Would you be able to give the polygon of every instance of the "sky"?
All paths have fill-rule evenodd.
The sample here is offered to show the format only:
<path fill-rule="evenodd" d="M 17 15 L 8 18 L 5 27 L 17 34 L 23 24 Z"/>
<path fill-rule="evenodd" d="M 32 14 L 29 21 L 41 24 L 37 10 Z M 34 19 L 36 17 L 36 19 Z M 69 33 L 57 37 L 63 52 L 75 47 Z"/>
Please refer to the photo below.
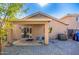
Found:
<path fill-rule="evenodd" d="M 39 5 L 41 4 L 33 3 L 28 3 L 24 5 L 23 8 L 24 9 L 30 8 L 28 9 L 30 10 L 26 11 L 28 12 L 23 14 L 19 17 L 22 18 L 26 16 L 30 15 L 36 12 L 40 11 L 45 13 L 56 18 L 61 18 L 67 14 L 79 14 L 79 3 L 49 3 L 43 6 Z M 18 17 L 18 16 L 17 15 L 17 17 Z"/>

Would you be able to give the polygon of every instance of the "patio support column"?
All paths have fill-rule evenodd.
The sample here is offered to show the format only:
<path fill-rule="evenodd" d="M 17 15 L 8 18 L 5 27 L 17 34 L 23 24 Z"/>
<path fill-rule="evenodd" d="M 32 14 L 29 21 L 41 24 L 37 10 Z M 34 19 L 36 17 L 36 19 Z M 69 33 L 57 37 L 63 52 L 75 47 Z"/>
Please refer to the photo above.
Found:
<path fill-rule="evenodd" d="M 48 23 L 46 23 L 45 26 L 45 44 L 48 45 L 49 41 L 49 36 L 48 31 L 49 33 L 48 28 Z"/>

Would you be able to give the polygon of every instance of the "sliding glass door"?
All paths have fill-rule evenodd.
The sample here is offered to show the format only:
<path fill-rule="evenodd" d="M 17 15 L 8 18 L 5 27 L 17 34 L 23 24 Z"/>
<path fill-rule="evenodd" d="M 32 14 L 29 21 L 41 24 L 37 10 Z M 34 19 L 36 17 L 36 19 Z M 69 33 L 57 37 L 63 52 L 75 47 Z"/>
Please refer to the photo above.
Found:
<path fill-rule="evenodd" d="M 23 26 L 22 31 L 22 38 L 28 39 L 32 39 L 32 27 L 30 26 Z"/>

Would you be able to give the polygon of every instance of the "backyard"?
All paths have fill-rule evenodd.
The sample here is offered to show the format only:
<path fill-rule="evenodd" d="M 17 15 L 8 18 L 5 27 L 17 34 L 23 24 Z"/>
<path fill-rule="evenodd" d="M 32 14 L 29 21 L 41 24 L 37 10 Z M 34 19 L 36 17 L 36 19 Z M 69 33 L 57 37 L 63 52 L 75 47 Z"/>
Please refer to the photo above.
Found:
<path fill-rule="evenodd" d="M 66 41 L 52 40 L 50 40 L 48 45 L 34 45 L 28 46 L 30 45 L 26 46 L 16 46 L 14 45 L 10 47 L 5 47 L 3 51 L 3 55 L 79 55 L 79 42 L 78 41 L 74 41 L 70 39 Z"/>

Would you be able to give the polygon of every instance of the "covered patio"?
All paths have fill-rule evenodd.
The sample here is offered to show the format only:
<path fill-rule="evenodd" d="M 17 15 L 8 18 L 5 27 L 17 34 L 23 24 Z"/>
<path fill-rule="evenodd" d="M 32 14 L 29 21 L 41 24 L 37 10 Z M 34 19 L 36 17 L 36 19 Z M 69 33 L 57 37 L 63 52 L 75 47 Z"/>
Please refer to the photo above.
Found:
<path fill-rule="evenodd" d="M 18 46 L 18 44 L 23 45 L 27 44 L 28 41 L 26 43 L 23 41 L 27 41 L 25 40 L 29 39 L 27 40 L 33 39 L 29 42 L 30 43 L 28 44 L 33 43 L 37 44 L 36 38 L 39 36 L 44 36 L 44 42 L 43 43 L 47 45 L 49 42 L 49 33 L 48 26 L 49 28 L 48 24 L 49 20 L 42 21 L 44 20 L 40 21 L 36 20 L 37 21 L 31 21 L 25 20 L 27 21 L 23 20 L 19 20 L 21 21 L 11 21 L 12 25 L 14 25 L 14 27 L 13 28 L 8 30 L 8 37 L 7 38 L 10 43 L 15 43 L 13 44 L 17 43 Z M 22 34 L 27 33 L 27 35 L 25 36 Z M 21 29 L 26 28 L 25 31 L 26 29 L 25 33 L 24 30 Z M 24 36 L 24 37 L 23 38 L 23 36 Z M 16 40 L 15 41 L 15 39 L 16 39 Z M 22 44 L 22 42 L 23 42 L 23 43 Z M 32 45 L 33 45 L 34 44 L 32 44 Z"/>

